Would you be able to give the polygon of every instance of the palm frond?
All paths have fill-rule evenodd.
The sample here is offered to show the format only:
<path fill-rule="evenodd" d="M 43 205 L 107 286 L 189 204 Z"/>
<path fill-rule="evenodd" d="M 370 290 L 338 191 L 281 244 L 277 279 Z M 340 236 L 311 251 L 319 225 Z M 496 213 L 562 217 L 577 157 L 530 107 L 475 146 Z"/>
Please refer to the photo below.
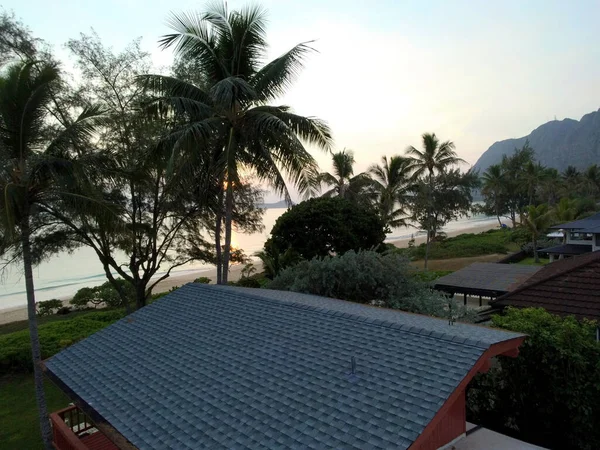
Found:
<path fill-rule="evenodd" d="M 297 45 L 284 54 L 270 62 L 257 72 L 253 78 L 252 83 L 255 87 L 260 101 L 264 102 L 273 100 L 285 94 L 287 90 L 291 87 L 296 78 L 303 67 L 303 63 L 307 55 L 315 50 L 308 45 L 314 41 L 309 41 Z"/>
<path fill-rule="evenodd" d="M 166 24 L 175 32 L 164 36 L 159 40 L 159 45 L 163 48 L 175 47 L 175 53 L 181 57 L 192 58 L 198 61 L 203 70 L 207 72 L 212 80 L 218 80 L 231 75 L 231 73 L 223 63 L 222 57 L 218 54 L 217 43 L 218 35 L 209 28 L 209 23 L 204 17 L 196 13 L 173 13 Z"/>

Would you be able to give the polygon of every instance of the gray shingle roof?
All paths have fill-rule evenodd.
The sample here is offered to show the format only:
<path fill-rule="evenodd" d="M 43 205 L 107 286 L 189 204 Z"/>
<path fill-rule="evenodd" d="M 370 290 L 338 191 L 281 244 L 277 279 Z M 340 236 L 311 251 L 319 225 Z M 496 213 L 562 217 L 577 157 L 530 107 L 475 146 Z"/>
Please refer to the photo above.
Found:
<path fill-rule="evenodd" d="M 540 267 L 516 264 L 482 263 L 474 263 L 466 267 L 450 274 L 436 279 L 433 283 L 436 289 L 444 290 L 449 287 L 455 292 L 481 291 L 481 295 L 485 295 L 485 291 L 498 295 L 509 291 L 527 279 L 535 273 L 540 270 Z"/>
<path fill-rule="evenodd" d="M 461 324 L 449 325 L 446 321 L 296 293 L 189 284 L 52 357 L 46 362 L 47 369 L 139 449 L 245 449 L 312 448 L 407 449 L 489 346 L 521 335 Z M 357 365 L 353 374 L 351 368 L 352 357 Z"/>
<path fill-rule="evenodd" d="M 600 213 L 597 213 L 589 217 L 570 222 L 552 226 L 551 229 L 591 229 L 600 227 Z"/>

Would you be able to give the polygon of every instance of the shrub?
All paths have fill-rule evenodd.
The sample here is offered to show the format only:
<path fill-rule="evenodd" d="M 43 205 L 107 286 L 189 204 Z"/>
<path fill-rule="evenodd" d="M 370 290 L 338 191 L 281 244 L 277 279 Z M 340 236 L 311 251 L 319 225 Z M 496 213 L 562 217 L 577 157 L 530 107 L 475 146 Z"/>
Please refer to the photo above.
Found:
<path fill-rule="evenodd" d="M 91 303 L 95 308 L 103 304 L 108 307 L 114 308 L 123 306 L 123 300 L 113 285 L 108 281 L 99 286 L 93 287 L 86 287 L 79 289 L 71 301 L 69 303 L 78 309 L 86 309 Z M 136 298 L 133 286 L 124 280 L 119 279 L 118 282 L 120 289 L 123 289 L 127 298 L 132 299 Z"/>
<path fill-rule="evenodd" d="M 587 321 L 579 322 L 572 317 L 562 318 L 550 314 L 542 309 L 508 309 L 505 315 L 492 317 L 494 325 L 510 330 L 526 333 L 527 337 L 517 358 L 498 357 L 499 362 L 487 374 L 478 376 L 471 384 L 468 394 L 468 419 L 499 432 L 515 435 L 522 439 L 544 447 L 555 448 L 600 449 L 600 378 L 600 343 L 595 341 L 595 323 Z"/>
<path fill-rule="evenodd" d="M 44 316 L 53 314 L 57 310 L 63 307 L 63 301 L 56 299 L 50 300 L 37 302 L 36 307 L 37 305 L 37 314 L 40 316 Z"/>
<path fill-rule="evenodd" d="M 210 284 L 211 280 L 211 278 L 207 277 L 199 277 L 194 280 L 195 283 L 206 284 Z"/>
<path fill-rule="evenodd" d="M 256 278 L 252 277 L 244 277 L 240 279 L 239 279 L 237 283 L 235 283 L 235 285 L 243 287 L 256 288 L 260 288 L 261 284 Z"/>
<path fill-rule="evenodd" d="M 39 326 L 39 335 L 41 347 L 42 359 L 48 358 L 64 348 L 96 332 L 124 316 L 123 311 L 107 311 L 105 312 L 91 312 L 73 319 L 50 323 Z M 0 336 L 0 375 L 12 372 L 32 371 L 30 339 L 28 329 Z"/>
<path fill-rule="evenodd" d="M 381 245 L 385 238 L 386 227 L 375 210 L 360 206 L 353 202 L 340 198 L 325 198 L 321 197 L 304 201 L 294 206 L 278 218 L 271 232 L 271 237 L 265 246 L 265 251 L 272 253 L 275 247 L 279 253 L 284 253 L 289 247 L 306 259 L 310 259 L 316 256 L 326 256 L 334 253 L 341 254 L 349 250 L 370 249 Z"/>
<path fill-rule="evenodd" d="M 271 289 L 293 291 L 341 299 L 360 303 L 375 304 L 397 309 L 442 317 L 449 317 L 448 306 L 452 305 L 453 312 L 458 316 L 463 316 L 465 312 L 454 304 L 454 300 L 450 300 L 437 293 L 431 292 L 424 283 L 417 280 L 414 275 L 415 271 L 410 267 L 407 259 L 393 253 L 383 254 L 372 251 L 364 251 L 358 252 L 350 251 L 340 256 L 320 258 L 304 261 L 293 267 L 283 270 L 267 287 Z"/>

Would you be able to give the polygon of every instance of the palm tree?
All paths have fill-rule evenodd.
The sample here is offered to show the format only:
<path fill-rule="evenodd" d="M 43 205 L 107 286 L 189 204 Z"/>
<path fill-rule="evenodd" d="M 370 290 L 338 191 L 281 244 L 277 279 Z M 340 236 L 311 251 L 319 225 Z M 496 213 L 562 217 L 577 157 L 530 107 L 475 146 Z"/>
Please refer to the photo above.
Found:
<path fill-rule="evenodd" d="M 216 158 L 219 163 L 219 185 L 223 186 L 224 208 L 217 215 L 215 230 L 218 249 L 224 214 L 225 238 L 222 258 L 217 258 L 221 284 L 227 282 L 231 245 L 233 201 L 233 186 L 240 182 L 241 169 L 252 171 L 262 181 L 267 182 L 291 204 L 291 199 L 284 176 L 288 176 L 303 195 L 311 195 L 316 188 L 318 171 L 316 162 L 305 148 L 303 142 L 328 150 L 332 147 L 330 128 L 321 120 L 294 114 L 288 106 L 267 106 L 270 102 L 284 94 L 303 65 L 303 60 L 312 49 L 307 43 L 298 44 L 281 56 L 261 67 L 260 63 L 266 55 L 265 11 L 257 6 L 246 7 L 239 11 L 229 11 L 226 4 L 213 6 L 204 14 L 174 14 L 168 22 L 174 33 L 162 37 L 162 47 L 174 47 L 177 58 L 195 61 L 202 74 L 198 79 L 206 81 L 200 86 L 171 77 L 155 75 L 143 77 L 147 87 L 160 95 L 154 105 L 168 107 L 188 122 L 172 135 L 175 152 L 195 152 L 209 148 L 217 148 Z"/>
<path fill-rule="evenodd" d="M 457 156 L 454 143 L 450 141 L 440 142 L 435 133 L 424 133 L 422 136 L 422 142 L 423 150 L 419 150 L 410 145 L 405 152 L 409 155 L 410 168 L 413 172 L 413 180 L 421 179 L 428 190 L 429 203 L 432 203 L 432 194 L 435 174 L 444 172 L 451 166 L 461 163 L 465 163 L 465 161 Z M 426 222 L 427 230 L 427 238 L 424 268 L 427 269 L 430 244 L 432 236 L 432 232 L 435 226 L 431 217 L 431 211 Z"/>
<path fill-rule="evenodd" d="M 532 242 L 535 261 L 536 263 L 540 263 L 537 245 L 538 239 L 553 223 L 554 218 L 553 215 L 553 211 L 550 211 L 547 204 L 541 204 L 537 206 L 531 205 L 527 208 L 527 213 L 524 218 L 524 224 L 531 234 L 532 238 Z"/>
<path fill-rule="evenodd" d="M 326 197 L 337 196 L 351 200 L 360 201 L 365 188 L 370 185 L 370 180 L 366 173 L 361 173 L 355 176 L 354 173 L 354 167 L 355 161 L 353 151 L 344 149 L 340 152 L 332 153 L 333 173 L 323 172 L 318 175 L 318 179 L 319 183 L 324 184 L 329 189 L 321 196 Z"/>
<path fill-rule="evenodd" d="M 567 190 L 571 191 L 578 186 L 581 180 L 581 173 L 573 166 L 569 166 L 562 172 L 562 178 L 566 186 Z"/>
<path fill-rule="evenodd" d="M 536 165 L 533 161 L 529 161 L 525 166 L 522 174 L 521 175 L 520 184 L 527 193 L 528 199 L 528 205 L 532 205 L 537 191 L 543 181 L 545 173 L 544 167 L 538 162 Z"/>
<path fill-rule="evenodd" d="M 493 202 L 496 215 L 500 226 L 502 226 L 502 223 L 500 219 L 502 195 L 504 191 L 504 175 L 502 167 L 499 163 L 494 165 L 490 166 L 482 176 L 483 184 L 482 193 L 486 196 L 491 196 Z"/>
<path fill-rule="evenodd" d="M 600 192 L 600 169 L 597 164 L 592 164 L 583 174 L 583 186 L 587 194 L 592 198 L 596 198 Z"/>
<path fill-rule="evenodd" d="M 89 121 L 99 113 L 95 108 L 86 109 L 66 128 L 56 131 L 55 125 L 49 126 L 47 120 L 53 101 L 53 92 L 59 80 L 59 72 L 53 64 L 29 62 L 12 65 L 0 78 L 0 184 L 3 194 L 0 198 L 0 218 L 2 225 L 3 242 L 2 251 L 12 251 L 22 259 L 27 300 L 28 319 L 34 374 L 35 392 L 43 441 L 47 448 L 53 448 L 51 442 L 52 438 L 44 392 L 41 353 L 37 327 L 34 283 L 32 269 L 34 258 L 32 251 L 32 242 L 45 222 L 39 218 L 44 204 L 50 203 L 59 196 L 64 195 L 65 185 L 75 177 L 74 166 L 68 155 L 73 146 L 90 138 L 94 125 Z"/>
<path fill-rule="evenodd" d="M 369 170 L 372 178 L 372 188 L 377 196 L 377 202 L 381 218 L 385 224 L 392 228 L 403 226 L 407 226 L 405 209 L 407 205 L 410 192 L 412 187 L 410 167 L 410 160 L 401 156 L 395 155 L 389 159 L 385 156 L 382 157 L 382 163 L 372 165 Z"/>

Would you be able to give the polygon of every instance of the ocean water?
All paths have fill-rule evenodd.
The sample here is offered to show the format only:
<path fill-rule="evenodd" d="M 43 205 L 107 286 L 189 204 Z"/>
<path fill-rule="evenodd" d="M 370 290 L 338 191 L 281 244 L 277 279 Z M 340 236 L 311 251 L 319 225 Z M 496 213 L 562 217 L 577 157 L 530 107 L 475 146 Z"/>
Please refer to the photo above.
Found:
<path fill-rule="evenodd" d="M 93 250 L 84 246 L 71 253 L 61 253 L 42 263 L 34 269 L 34 281 L 36 289 L 36 300 L 40 301 L 71 296 L 80 288 L 88 286 L 95 286 L 104 283 L 106 279 L 102 266 Z M 26 302 L 21 265 L 14 265 L 6 268 L 0 275 L 0 310 L 24 306 Z M 248 256 L 262 248 L 276 220 L 287 209 L 283 208 L 266 209 L 263 222 L 266 230 L 262 233 L 246 234 L 233 233 L 232 245 L 237 248 L 242 248 Z M 495 223 L 497 219 L 484 216 L 475 216 L 468 218 L 463 218 L 448 224 L 443 231 L 448 232 Z M 170 272 L 172 276 L 184 275 L 185 273 L 203 271 L 207 272 L 214 269 L 214 266 L 197 263 L 191 263 Z M 387 237 L 387 241 L 407 239 L 422 234 L 415 227 L 395 229 Z M 126 254 L 117 255 L 117 261 L 126 261 Z"/>

